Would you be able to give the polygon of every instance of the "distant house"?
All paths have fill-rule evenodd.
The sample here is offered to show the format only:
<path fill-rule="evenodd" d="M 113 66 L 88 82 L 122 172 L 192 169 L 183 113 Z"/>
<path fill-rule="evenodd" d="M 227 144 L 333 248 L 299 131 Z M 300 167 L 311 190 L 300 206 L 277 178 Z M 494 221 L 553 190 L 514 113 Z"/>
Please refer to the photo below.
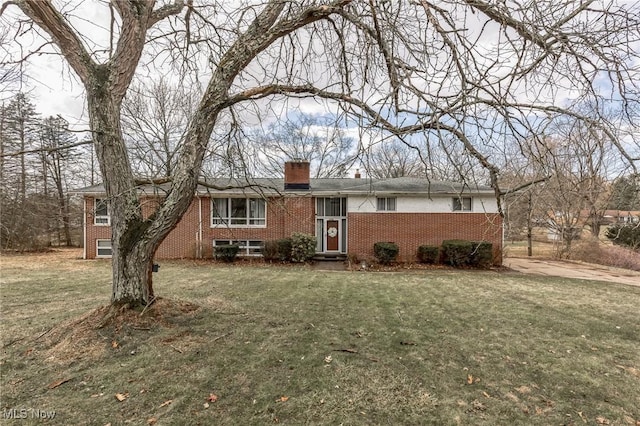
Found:
<path fill-rule="evenodd" d="M 636 224 L 640 223 L 640 211 L 614 210 L 606 210 L 603 215 L 602 224 L 609 225 L 617 223 L 626 224 Z"/>
<path fill-rule="evenodd" d="M 548 212 L 548 217 L 557 219 L 547 219 L 546 223 L 548 231 L 547 236 L 548 240 L 558 241 L 562 240 L 562 233 L 571 232 L 571 238 L 578 238 L 583 234 L 584 230 L 592 221 L 591 211 L 584 209 L 577 212 Z M 622 210 L 606 210 L 597 212 L 600 225 L 607 226 L 615 224 L 636 224 L 640 223 L 640 211 Z"/>
<path fill-rule="evenodd" d="M 503 225 L 493 190 L 488 187 L 470 187 L 457 183 L 435 182 L 422 178 L 365 179 L 360 177 L 336 179 L 310 179 L 309 162 L 286 162 L 284 179 L 217 179 L 206 186 L 199 186 L 189 209 L 176 227 L 161 244 L 156 254 L 157 259 L 209 257 L 214 246 L 232 243 L 240 244 L 242 256 L 259 256 L 263 242 L 289 236 L 296 231 L 317 236 L 317 255 L 343 257 L 350 254 L 360 259 L 373 259 L 373 244 L 380 241 L 396 242 L 400 246 L 399 260 L 414 261 L 418 246 L 425 244 L 440 245 L 444 239 L 463 239 L 493 243 L 496 265 L 501 263 Z M 111 256 L 110 208 L 102 184 L 78 190 L 84 197 L 84 258 L 89 259 Z M 139 190 L 144 214 L 150 214 L 163 193 L 163 186 L 141 186 Z M 217 190 L 210 187 L 231 188 Z"/>

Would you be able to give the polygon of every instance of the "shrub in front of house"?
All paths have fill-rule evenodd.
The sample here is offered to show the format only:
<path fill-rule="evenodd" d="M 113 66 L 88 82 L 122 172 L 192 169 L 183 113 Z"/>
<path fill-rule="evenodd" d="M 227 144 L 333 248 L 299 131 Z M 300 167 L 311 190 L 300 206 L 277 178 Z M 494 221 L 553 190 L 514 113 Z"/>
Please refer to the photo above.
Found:
<path fill-rule="evenodd" d="M 287 262 L 291 261 L 292 242 L 291 238 L 283 238 L 275 241 L 277 248 L 277 259 L 283 262 Z"/>
<path fill-rule="evenodd" d="M 417 258 L 420 263 L 431 264 L 438 263 L 440 254 L 440 248 L 436 246 L 426 245 L 422 245 L 418 247 Z"/>
<path fill-rule="evenodd" d="M 457 267 L 466 266 L 470 265 L 472 261 L 473 245 L 472 241 L 462 240 L 445 240 L 442 244 L 442 250 L 443 262 L 452 266 Z"/>
<path fill-rule="evenodd" d="M 480 268 L 490 268 L 493 263 L 493 246 L 491 243 L 484 241 L 478 242 L 472 242 L 471 265 Z"/>
<path fill-rule="evenodd" d="M 263 242 L 262 250 L 262 254 L 265 261 L 271 262 L 280 260 L 279 257 L 279 246 L 277 240 L 271 240 Z"/>
<path fill-rule="evenodd" d="M 374 254 L 378 262 L 386 265 L 394 262 L 397 258 L 399 251 L 398 245 L 392 242 L 378 242 L 374 244 Z"/>
<path fill-rule="evenodd" d="M 214 252 L 214 256 L 216 260 L 222 260 L 229 263 L 234 261 L 239 251 L 239 246 L 235 244 L 225 245 L 215 246 L 213 250 Z"/>
<path fill-rule="evenodd" d="M 264 246 L 262 253 L 265 259 L 270 261 L 277 260 L 281 262 L 291 262 L 291 249 L 292 243 L 291 238 L 280 238 L 279 240 L 267 241 Z M 267 252 L 264 252 L 266 248 Z"/>
<path fill-rule="evenodd" d="M 314 257 L 317 243 L 316 237 L 305 233 L 293 233 L 291 237 L 291 261 L 300 263 L 309 261 Z"/>

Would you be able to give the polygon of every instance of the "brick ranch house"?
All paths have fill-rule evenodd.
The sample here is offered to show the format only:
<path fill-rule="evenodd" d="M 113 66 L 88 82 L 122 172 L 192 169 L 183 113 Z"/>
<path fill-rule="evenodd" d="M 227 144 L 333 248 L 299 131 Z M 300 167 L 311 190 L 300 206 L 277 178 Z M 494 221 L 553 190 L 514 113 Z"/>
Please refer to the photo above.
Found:
<path fill-rule="evenodd" d="M 199 186 L 188 210 L 177 226 L 161 244 L 156 254 L 156 259 L 197 258 L 210 257 L 214 246 L 232 243 L 240 244 L 240 256 L 259 256 L 263 242 L 290 236 L 295 231 L 317 236 L 317 254 L 326 257 L 352 255 L 360 259 L 372 260 L 374 243 L 384 241 L 397 243 L 400 247 L 399 261 L 414 262 L 418 246 L 426 244 L 439 246 L 444 239 L 461 239 L 492 242 L 494 249 L 494 264 L 502 263 L 503 221 L 498 212 L 495 194 L 490 187 L 470 188 L 461 184 L 429 181 L 423 178 L 365 179 L 356 174 L 355 178 L 310 179 L 309 162 L 285 162 L 284 180 L 263 178 L 250 180 L 220 179 L 211 182 L 211 187 Z M 84 259 L 111 257 L 109 204 L 102 184 L 77 190 L 84 198 Z M 150 215 L 163 192 L 162 186 L 141 186 L 139 190 L 145 216 Z"/>

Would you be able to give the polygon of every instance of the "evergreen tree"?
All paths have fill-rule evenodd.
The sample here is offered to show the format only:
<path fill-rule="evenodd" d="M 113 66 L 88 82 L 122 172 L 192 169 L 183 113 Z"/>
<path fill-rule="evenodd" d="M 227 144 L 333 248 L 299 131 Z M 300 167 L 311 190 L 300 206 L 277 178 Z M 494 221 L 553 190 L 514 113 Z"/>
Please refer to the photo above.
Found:
<path fill-rule="evenodd" d="M 623 176 L 615 180 L 612 187 L 612 194 L 609 206 L 610 209 L 627 211 L 630 210 L 640 210 L 640 175 L 633 174 L 631 175 Z"/>

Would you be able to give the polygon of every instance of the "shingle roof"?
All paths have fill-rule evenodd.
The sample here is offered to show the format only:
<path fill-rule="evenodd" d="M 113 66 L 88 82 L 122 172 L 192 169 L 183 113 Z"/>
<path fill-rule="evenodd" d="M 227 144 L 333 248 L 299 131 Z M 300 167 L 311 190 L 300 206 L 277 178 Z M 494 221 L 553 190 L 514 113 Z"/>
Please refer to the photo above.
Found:
<path fill-rule="evenodd" d="M 357 178 L 336 178 L 310 179 L 310 190 L 285 191 L 283 178 L 228 179 L 211 179 L 204 185 L 198 185 L 197 191 L 199 194 L 218 193 L 238 194 L 245 193 L 279 194 L 281 193 L 330 195 L 387 194 L 409 195 L 416 194 L 461 194 L 478 193 L 493 194 L 493 189 L 488 186 L 478 186 L 452 182 L 432 181 L 425 178 L 401 177 L 397 178 L 379 179 Z M 143 185 L 139 187 L 141 192 L 148 194 L 161 194 L 169 190 L 169 184 L 162 184 L 158 185 Z M 83 195 L 99 195 L 105 193 L 103 184 L 99 184 L 79 189 L 73 192 Z"/>

